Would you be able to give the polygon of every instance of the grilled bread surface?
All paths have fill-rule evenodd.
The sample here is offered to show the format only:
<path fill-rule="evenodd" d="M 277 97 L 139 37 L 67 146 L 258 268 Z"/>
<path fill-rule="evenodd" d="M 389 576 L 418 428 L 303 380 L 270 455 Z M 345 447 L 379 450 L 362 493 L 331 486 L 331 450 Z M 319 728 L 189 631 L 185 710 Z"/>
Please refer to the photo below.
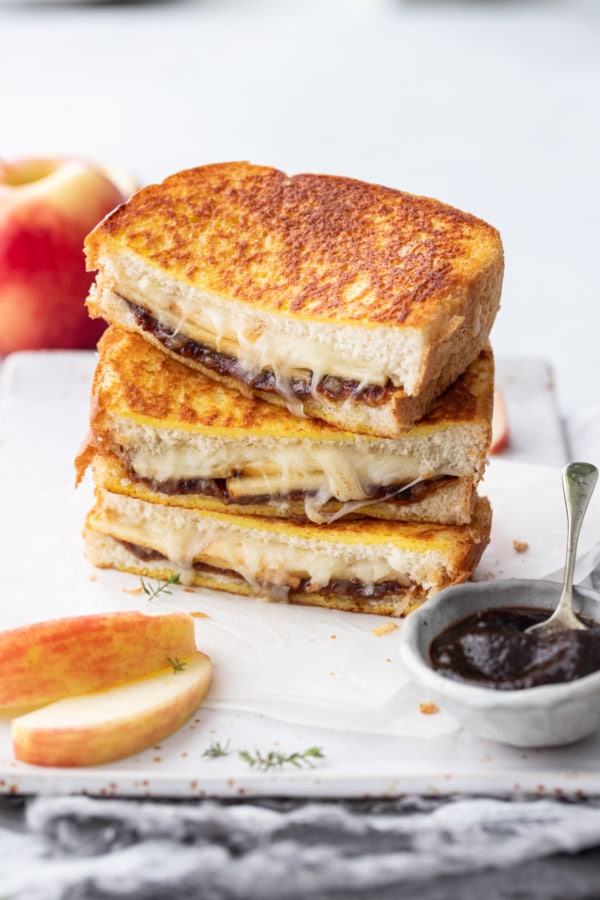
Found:
<path fill-rule="evenodd" d="M 88 302 L 91 314 L 138 333 L 190 366 L 228 386 L 356 432 L 393 436 L 412 426 L 435 399 L 483 350 L 499 305 L 503 268 L 502 245 L 497 231 L 482 220 L 435 200 L 345 178 L 320 175 L 288 176 L 279 170 L 242 163 L 226 163 L 186 170 L 141 191 L 103 221 L 85 240 L 89 268 L 99 272 Z"/>
<path fill-rule="evenodd" d="M 146 187 L 105 219 L 85 242 L 91 270 L 101 268 L 106 252 L 130 251 L 181 283 L 272 313 L 321 322 L 357 323 L 363 326 L 383 325 L 398 329 L 404 326 L 447 328 L 441 320 L 440 301 L 447 319 L 455 306 L 458 311 L 472 284 L 485 272 L 494 278 L 500 275 L 502 255 L 498 232 L 484 221 L 436 200 L 343 177 L 308 174 L 289 176 L 277 169 L 240 162 L 210 165 L 179 172 L 158 185 Z"/>
<path fill-rule="evenodd" d="M 294 438 L 338 443 L 356 440 L 356 434 L 338 429 L 323 421 L 297 417 L 288 411 L 229 390 L 215 380 L 196 373 L 145 341 L 142 336 L 111 326 L 105 331 L 98 344 L 99 356 L 92 387 L 91 426 L 106 440 L 110 435 L 112 423 L 121 418 L 163 429 L 172 428 L 189 433 L 226 437 L 261 437 Z M 491 427 L 494 369 L 492 349 L 488 345 L 465 371 L 434 403 L 426 415 L 396 442 L 399 448 L 413 436 L 423 439 L 434 431 L 439 435 L 444 428 L 473 427 L 484 429 L 486 436 Z M 367 444 L 376 442 L 376 437 L 365 436 L 362 440 Z"/>

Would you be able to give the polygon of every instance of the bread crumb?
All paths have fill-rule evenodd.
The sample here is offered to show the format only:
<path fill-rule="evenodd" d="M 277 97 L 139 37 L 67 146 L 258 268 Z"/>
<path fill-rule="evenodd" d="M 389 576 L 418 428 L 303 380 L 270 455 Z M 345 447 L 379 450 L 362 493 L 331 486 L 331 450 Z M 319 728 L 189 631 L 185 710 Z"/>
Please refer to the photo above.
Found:
<path fill-rule="evenodd" d="M 439 709 L 434 702 L 423 702 L 419 704 L 420 712 L 425 715 L 430 715 L 438 713 Z"/>
<path fill-rule="evenodd" d="M 378 637 L 390 632 L 398 628 L 398 624 L 394 622 L 387 622 L 383 624 L 378 626 L 377 626 L 372 629 L 374 635 Z"/>
<path fill-rule="evenodd" d="M 209 618 L 211 617 L 207 614 L 203 612 L 199 611 L 193 611 L 189 613 L 190 616 L 196 618 Z"/>
<path fill-rule="evenodd" d="M 522 553 L 526 552 L 529 548 L 529 544 L 528 542 L 515 539 L 513 542 L 513 547 L 516 553 Z"/>
<path fill-rule="evenodd" d="M 138 595 L 142 593 L 143 589 L 141 586 L 140 587 L 131 589 L 128 589 L 122 588 L 122 591 L 131 595 Z"/>

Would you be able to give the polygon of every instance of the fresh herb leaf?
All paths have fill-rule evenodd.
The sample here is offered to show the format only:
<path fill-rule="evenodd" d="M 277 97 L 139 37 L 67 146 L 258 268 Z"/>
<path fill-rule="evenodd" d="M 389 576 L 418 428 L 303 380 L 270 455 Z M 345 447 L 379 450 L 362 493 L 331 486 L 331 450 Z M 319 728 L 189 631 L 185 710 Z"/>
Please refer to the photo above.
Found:
<path fill-rule="evenodd" d="M 180 573 L 171 575 L 166 581 L 155 580 L 154 585 L 150 585 L 143 577 L 140 577 L 141 586 L 144 592 L 148 596 L 148 600 L 152 600 L 162 593 L 169 594 L 173 592 L 168 588 L 172 585 L 180 583 Z"/>
<path fill-rule="evenodd" d="M 224 746 L 218 741 L 213 741 L 201 756 L 208 758 L 216 758 L 229 755 L 229 740 Z"/>
<path fill-rule="evenodd" d="M 244 750 L 239 752 L 239 756 L 252 767 L 255 767 L 261 771 L 266 771 L 273 768 L 280 768 L 286 765 L 292 765 L 298 768 L 303 766 L 314 767 L 314 759 L 325 759 L 325 755 L 320 747 L 312 747 L 302 752 L 295 752 L 287 754 L 276 751 L 270 751 L 265 754 L 258 750 L 255 750 L 254 754 Z"/>
<path fill-rule="evenodd" d="M 186 665 L 186 661 L 180 661 L 177 657 L 173 658 L 167 657 L 168 662 L 172 667 L 174 672 L 176 673 L 184 670 Z"/>

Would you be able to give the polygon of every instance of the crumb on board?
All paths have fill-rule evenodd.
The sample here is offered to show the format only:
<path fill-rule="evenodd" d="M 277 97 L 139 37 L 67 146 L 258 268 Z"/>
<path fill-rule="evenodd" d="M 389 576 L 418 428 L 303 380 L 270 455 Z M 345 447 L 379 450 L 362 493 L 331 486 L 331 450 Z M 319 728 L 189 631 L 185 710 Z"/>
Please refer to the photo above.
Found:
<path fill-rule="evenodd" d="M 502 573 L 503 570 L 500 567 L 496 572 L 492 569 L 482 572 L 480 580 L 489 581 L 499 577 Z M 500 560 L 496 560 L 497 564 L 499 565 Z"/>
<path fill-rule="evenodd" d="M 398 624 L 394 622 L 387 622 L 383 624 L 378 626 L 377 626 L 372 629 L 374 635 L 378 637 L 390 632 L 398 628 Z"/>
<path fill-rule="evenodd" d="M 201 611 L 193 611 L 189 613 L 190 616 L 196 618 L 205 618 L 207 619 L 211 617 L 207 614 Z"/>
<path fill-rule="evenodd" d="M 425 715 L 430 715 L 438 713 L 439 709 L 437 705 L 433 702 L 421 702 L 419 705 L 420 712 Z"/>
<path fill-rule="evenodd" d="M 127 593 L 131 595 L 138 595 L 142 593 L 143 589 L 141 586 L 136 588 L 130 589 L 122 588 L 122 592 Z"/>
<path fill-rule="evenodd" d="M 516 539 L 513 542 L 513 547 L 516 553 L 522 553 L 526 552 L 529 548 L 529 542 Z"/>
<path fill-rule="evenodd" d="M 183 588 L 183 591 L 189 593 L 195 593 L 195 589 L 192 587 L 191 587 L 188 586 Z"/>

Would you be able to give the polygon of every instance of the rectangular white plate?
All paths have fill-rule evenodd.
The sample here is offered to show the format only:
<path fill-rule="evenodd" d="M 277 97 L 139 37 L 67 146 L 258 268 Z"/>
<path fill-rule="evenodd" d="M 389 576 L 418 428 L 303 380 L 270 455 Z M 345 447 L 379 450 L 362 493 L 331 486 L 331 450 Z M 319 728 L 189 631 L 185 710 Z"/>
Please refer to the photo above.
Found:
<path fill-rule="evenodd" d="M 11 754 L 9 718 L 0 718 L 0 791 L 7 793 L 80 792 L 126 796 L 389 796 L 404 793 L 600 793 L 600 740 L 598 736 L 570 748 L 522 752 L 482 741 L 455 725 L 443 711 L 427 716 L 419 707 L 428 700 L 408 680 L 398 657 L 402 626 L 378 638 L 372 630 L 382 623 L 379 618 L 278 605 L 177 588 L 153 603 L 153 608 L 204 612 L 209 618 L 197 620 L 197 642 L 215 662 L 215 684 L 208 701 L 195 718 L 159 747 L 112 765 L 82 769 L 45 769 L 18 763 Z M 146 609 L 148 602 L 136 578 L 119 573 L 93 571 L 84 558 L 80 530 L 91 501 L 91 485 L 74 490 L 73 458 L 86 431 L 90 381 L 96 357 L 88 352 L 18 354 L 5 362 L 0 383 L 0 508 L 2 527 L 0 546 L 0 629 L 42 619 L 127 608 Z M 565 460 L 553 396 L 542 366 L 512 361 L 507 392 L 514 430 L 513 448 L 504 462 L 492 464 L 487 486 L 495 509 L 494 537 L 479 577 L 524 574 L 544 566 L 548 575 L 562 561 L 562 498 L 555 468 Z M 326 756 L 313 767 L 258 771 L 239 758 L 239 750 L 293 752 L 319 745 Z M 514 516 L 514 502 L 523 504 L 530 489 L 537 499 L 556 483 L 557 497 L 547 512 L 540 500 L 527 515 Z M 528 417 L 519 413 L 519 386 L 527 405 L 535 404 L 536 422 L 526 435 Z M 230 749 L 227 756 L 212 760 L 203 754 L 216 741 Z M 513 537 L 530 541 L 531 553 L 517 556 L 511 545 Z M 544 466 L 527 465 L 525 447 L 534 459 L 536 439 Z"/>

